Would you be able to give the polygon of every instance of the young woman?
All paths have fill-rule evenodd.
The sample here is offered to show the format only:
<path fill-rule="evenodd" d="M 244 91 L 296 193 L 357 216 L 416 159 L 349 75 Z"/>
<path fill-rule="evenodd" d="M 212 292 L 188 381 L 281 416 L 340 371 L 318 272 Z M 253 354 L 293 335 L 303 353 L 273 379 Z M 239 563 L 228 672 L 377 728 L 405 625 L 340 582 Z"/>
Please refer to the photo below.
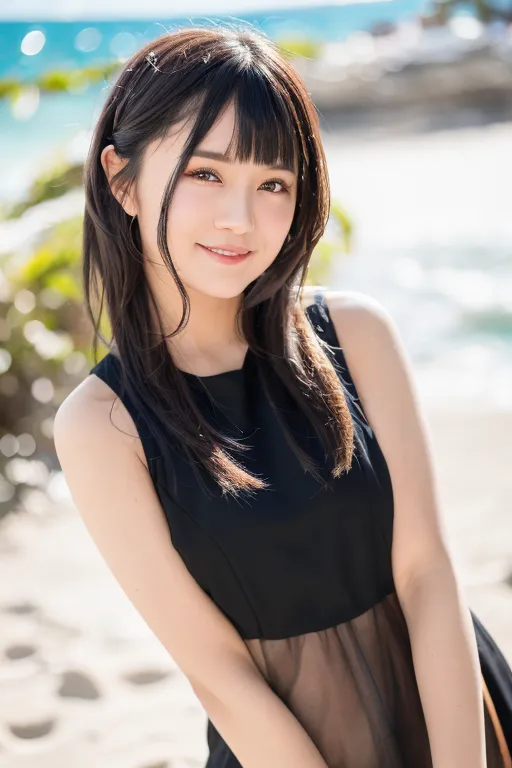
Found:
<path fill-rule="evenodd" d="M 363 294 L 303 289 L 309 260 L 326 224 L 330 206 L 328 178 L 315 109 L 301 79 L 269 40 L 247 28 L 215 28 L 177 30 L 150 43 L 127 62 L 100 115 L 85 171 L 84 274 L 86 302 L 97 335 L 111 350 L 59 408 L 55 424 L 55 445 L 75 503 L 96 544 L 126 594 L 184 672 L 208 714 L 208 768 L 510 768 L 512 744 L 512 674 L 495 644 L 465 605 L 446 544 L 425 421 L 414 390 L 409 363 L 392 320 L 382 306 Z M 103 336 L 102 309 L 107 308 L 111 338 Z"/>

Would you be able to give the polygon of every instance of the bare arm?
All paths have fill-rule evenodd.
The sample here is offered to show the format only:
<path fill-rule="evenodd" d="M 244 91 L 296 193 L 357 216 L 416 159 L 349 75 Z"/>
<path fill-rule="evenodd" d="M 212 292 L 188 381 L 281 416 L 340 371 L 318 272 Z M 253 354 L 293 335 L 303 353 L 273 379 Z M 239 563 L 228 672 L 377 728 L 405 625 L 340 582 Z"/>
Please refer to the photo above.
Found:
<path fill-rule="evenodd" d="M 388 464 L 392 481 L 394 501 L 394 523 L 392 560 L 395 584 L 410 635 L 415 671 L 427 725 L 434 768 L 484 768 L 486 764 L 481 675 L 473 624 L 451 561 L 441 515 L 428 430 L 414 387 L 412 372 L 402 343 L 388 313 L 374 300 L 361 294 L 334 293 L 327 295 L 329 307 L 364 409 Z"/>
<path fill-rule="evenodd" d="M 187 677 L 212 722 L 244 768 L 326 768 L 326 764 L 305 730 L 282 701 L 274 693 L 254 663 L 244 642 L 233 626 L 193 578 L 172 543 L 168 525 L 149 474 L 127 437 L 109 422 L 110 403 L 93 400 L 87 391 L 88 382 L 84 382 L 60 407 L 55 421 L 54 438 L 58 456 L 75 504 L 98 549 L 126 595 Z M 137 435 L 132 419 L 131 425 L 130 434 Z"/>

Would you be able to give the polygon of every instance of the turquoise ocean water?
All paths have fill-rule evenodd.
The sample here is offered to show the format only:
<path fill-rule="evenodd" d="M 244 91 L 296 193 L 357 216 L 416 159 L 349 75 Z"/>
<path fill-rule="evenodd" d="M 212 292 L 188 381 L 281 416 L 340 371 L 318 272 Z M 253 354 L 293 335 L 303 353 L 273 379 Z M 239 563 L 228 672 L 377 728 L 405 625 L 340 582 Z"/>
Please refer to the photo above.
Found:
<path fill-rule="evenodd" d="M 0 23 L 0 75 L 29 76 L 53 66 L 68 67 L 84 66 L 92 62 L 110 60 L 113 54 L 128 55 L 147 41 L 174 27 L 196 24 L 202 25 L 229 20 L 241 20 L 251 24 L 273 38 L 292 35 L 304 36 L 324 41 L 341 40 L 353 31 L 366 29 L 377 23 L 395 21 L 411 17 L 428 6 L 425 0 L 388 0 L 384 2 L 349 3 L 344 5 L 320 6 L 259 12 L 248 14 L 240 13 L 236 16 L 192 17 L 178 17 L 147 20 L 128 20 L 76 22 L 34 21 Z M 34 29 L 43 32 L 46 42 L 41 52 L 34 56 L 24 56 L 20 51 L 20 45 L 26 34 Z M 94 29 L 96 33 L 87 43 L 87 35 L 80 37 L 84 29 Z M 92 45 L 93 50 L 84 50 Z"/>

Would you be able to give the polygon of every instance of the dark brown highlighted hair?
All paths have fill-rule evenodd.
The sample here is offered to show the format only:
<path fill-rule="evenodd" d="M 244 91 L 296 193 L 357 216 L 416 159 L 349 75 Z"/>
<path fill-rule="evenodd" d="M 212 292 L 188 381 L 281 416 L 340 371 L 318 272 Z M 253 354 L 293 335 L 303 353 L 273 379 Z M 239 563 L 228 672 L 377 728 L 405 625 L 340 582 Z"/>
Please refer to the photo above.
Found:
<path fill-rule="evenodd" d="M 134 406 L 154 415 L 150 421 L 163 439 L 173 434 L 193 464 L 200 464 L 213 476 L 224 493 L 253 492 L 269 484 L 248 472 L 234 454 L 248 449 L 206 422 L 196 403 L 187 379 L 174 363 L 166 341 L 180 331 L 188 319 L 190 300 L 175 270 L 166 237 L 168 213 L 174 189 L 194 150 L 229 103 L 235 104 L 236 126 L 229 149 L 236 159 L 271 165 L 281 162 L 298 165 L 298 188 L 296 208 L 289 236 L 271 266 L 245 289 L 236 321 L 256 360 L 263 385 L 274 407 L 272 392 L 278 378 L 301 411 L 306 415 L 332 461 L 333 478 L 351 467 L 355 434 L 344 391 L 330 360 L 299 301 L 311 255 L 325 229 L 330 209 L 329 181 L 316 110 L 300 76 L 269 39 L 246 25 L 173 30 L 148 44 L 128 60 L 107 98 L 96 127 L 83 174 L 86 197 L 83 246 L 83 277 L 86 308 L 94 327 L 94 355 L 96 359 L 99 339 L 119 357 L 125 389 Z M 156 302 L 145 279 L 140 233 L 112 192 L 99 158 L 104 147 L 111 143 L 120 157 L 129 160 L 112 181 L 126 191 L 137 179 L 145 146 L 168 133 L 170 126 L 189 118 L 192 128 L 181 157 L 165 189 L 156 239 L 164 262 L 176 281 L 183 303 L 183 314 L 177 329 L 165 337 Z M 297 445 L 275 407 L 276 414 L 302 467 L 320 478 L 312 458 Z M 105 307 L 110 321 L 111 339 L 105 339 L 100 330 Z M 157 328 L 149 322 L 155 316 Z"/>

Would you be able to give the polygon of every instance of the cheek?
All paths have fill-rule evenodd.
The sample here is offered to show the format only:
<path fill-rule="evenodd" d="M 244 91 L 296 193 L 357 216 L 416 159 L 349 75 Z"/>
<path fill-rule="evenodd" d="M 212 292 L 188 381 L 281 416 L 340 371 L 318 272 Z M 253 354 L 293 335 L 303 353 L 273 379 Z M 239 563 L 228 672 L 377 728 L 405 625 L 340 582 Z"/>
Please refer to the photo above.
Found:
<path fill-rule="evenodd" d="M 290 228 L 293 218 L 295 210 L 295 200 L 287 195 L 283 195 L 283 197 L 277 200 L 262 200 L 258 213 L 259 230 L 270 240 L 275 241 L 284 240 Z"/>
<path fill-rule="evenodd" d="M 160 205 L 163 189 L 156 183 L 141 183 L 138 187 L 137 191 L 138 203 L 138 216 L 139 226 L 143 235 L 145 242 L 149 244 L 156 244 L 158 223 L 160 214 Z"/>
<path fill-rule="evenodd" d="M 196 197 L 183 187 L 178 187 L 175 191 L 168 214 L 167 231 L 169 248 L 172 243 L 176 248 L 186 237 L 188 241 L 192 235 L 198 230 L 198 226 L 208 218 L 208 207 L 199 203 Z M 167 177 L 162 184 L 155 180 L 145 185 L 141 185 L 139 193 L 138 219 L 145 249 L 150 250 L 158 259 L 157 234 L 163 193 Z"/>
<path fill-rule="evenodd" d="M 178 185 L 174 193 L 168 216 L 168 237 L 172 236 L 175 241 L 187 233 L 193 233 L 203 224 L 213 220 L 213 211 L 212 206 L 208 204 L 204 197 L 198 196 L 192 185 Z"/>

